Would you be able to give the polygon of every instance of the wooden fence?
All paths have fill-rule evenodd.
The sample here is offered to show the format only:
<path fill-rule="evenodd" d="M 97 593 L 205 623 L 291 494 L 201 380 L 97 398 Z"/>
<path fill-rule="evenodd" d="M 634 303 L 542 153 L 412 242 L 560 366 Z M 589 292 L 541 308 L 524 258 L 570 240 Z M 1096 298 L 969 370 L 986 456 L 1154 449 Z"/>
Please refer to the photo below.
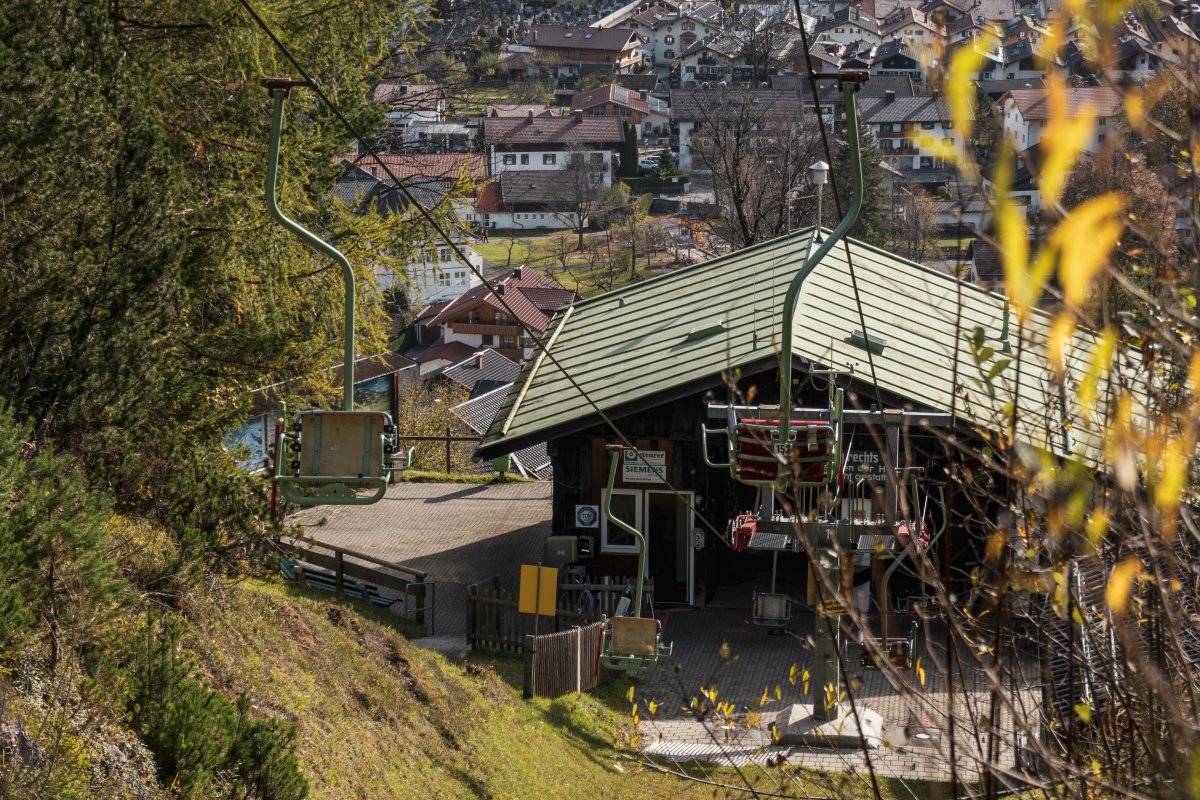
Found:
<path fill-rule="evenodd" d="M 553 633 L 524 637 L 524 696 L 554 698 L 573 692 L 587 691 L 601 685 L 608 671 L 601 667 L 599 661 L 603 623 L 596 622 L 589 625 Z"/>
<path fill-rule="evenodd" d="M 385 561 L 363 553 L 311 540 L 284 539 L 275 541 L 284 557 L 295 565 L 290 576 L 301 579 L 310 586 L 361 599 L 409 617 L 422 626 L 427 624 L 428 635 L 434 635 L 434 584 L 428 581 L 425 572 L 393 562 Z M 307 569 L 296 562 L 312 566 Z"/>
<path fill-rule="evenodd" d="M 602 615 L 613 616 L 621 598 L 632 591 L 629 579 L 622 577 L 589 577 L 584 582 L 560 584 L 554 617 L 535 619 L 535 615 L 518 613 L 518 594 L 502 589 L 497 578 L 468 586 L 467 621 L 467 641 L 472 648 L 520 654 L 524 651 L 526 638 L 537 633 L 555 633 L 596 622 Z M 644 591 L 648 608 L 652 609 L 653 582 L 647 579 Z"/>

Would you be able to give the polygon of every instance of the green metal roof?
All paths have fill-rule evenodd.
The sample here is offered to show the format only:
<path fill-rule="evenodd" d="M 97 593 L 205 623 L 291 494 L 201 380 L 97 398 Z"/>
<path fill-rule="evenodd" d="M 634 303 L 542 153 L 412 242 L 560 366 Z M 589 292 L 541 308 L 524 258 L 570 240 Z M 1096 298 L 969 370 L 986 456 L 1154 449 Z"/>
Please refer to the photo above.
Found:
<path fill-rule="evenodd" d="M 539 352 L 525 367 L 477 451 L 486 459 L 532 442 L 594 425 L 596 411 L 564 375 L 564 370 L 605 413 L 639 404 L 665 402 L 732 367 L 744 367 L 773 358 L 785 289 L 812 245 L 812 228 L 588 299 L 557 313 L 548 330 L 549 358 Z M 1007 315 L 1004 297 L 852 239 L 848 239 L 868 334 L 887 343 L 873 358 L 879 388 L 935 410 L 950 410 L 956 341 L 958 350 L 959 416 L 986 429 L 996 429 L 1020 375 L 1020 439 L 1062 455 L 1060 394 L 1046 365 L 1045 346 L 1051 316 L 1035 311 L 1021 332 L 1025 347 L 1017 347 L 1018 327 L 1014 316 L 1009 335 L 1012 362 L 996 381 L 994 399 L 985 392 L 968 341 L 976 327 L 981 325 L 996 352 Z M 842 369 L 853 366 L 856 379 L 872 382 L 866 349 L 853 343 L 853 333 L 862 329 L 843 246 L 837 245 L 818 265 L 803 285 L 794 333 L 796 358 Z M 1077 418 L 1075 386 L 1086 370 L 1096 336 L 1079 329 L 1069 350 L 1065 419 Z M 1077 430 L 1072 450 L 1093 461 L 1098 455 L 1098 441 Z"/>

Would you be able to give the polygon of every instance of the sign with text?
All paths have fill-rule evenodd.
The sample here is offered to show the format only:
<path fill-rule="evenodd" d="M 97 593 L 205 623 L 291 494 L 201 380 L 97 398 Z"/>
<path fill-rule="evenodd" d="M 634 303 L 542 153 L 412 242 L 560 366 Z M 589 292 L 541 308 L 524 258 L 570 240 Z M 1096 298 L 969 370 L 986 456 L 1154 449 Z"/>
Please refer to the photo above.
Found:
<path fill-rule="evenodd" d="M 599 505 L 575 505 L 575 523 L 578 528 L 599 528 Z"/>
<path fill-rule="evenodd" d="M 843 469 L 845 477 L 848 481 L 854 482 L 862 479 L 869 483 L 886 483 L 886 472 L 883 459 L 879 451 L 871 450 L 856 449 L 845 452 Z"/>
<path fill-rule="evenodd" d="M 661 484 L 665 483 L 666 459 L 665 451 L 652 451 L 648 450 L 632 451 L 626 450 L 623 455 L 622 474 L 622 480 L 627 483 L 646 483 Z"/>

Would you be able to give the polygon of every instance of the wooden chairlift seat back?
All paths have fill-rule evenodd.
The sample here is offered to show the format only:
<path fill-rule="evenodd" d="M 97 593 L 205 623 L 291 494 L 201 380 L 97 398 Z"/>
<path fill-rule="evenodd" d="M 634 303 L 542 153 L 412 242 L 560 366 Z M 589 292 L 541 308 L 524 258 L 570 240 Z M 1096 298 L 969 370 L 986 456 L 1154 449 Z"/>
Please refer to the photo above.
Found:
<path fill-rule="evenodd" d="M 611 654 L 628 655 L 652 655 L 656 653 L 658 645 L 658 623 L 655 618 L 631 617 L 615 617 L 610 621 L 611 627 L 610 649 Z"/>
<path fill-rule="evenodd" d="M 299 476 L 341 478 L 356 476 L 363 478 L 379 478 L 384 476 L 384 427 L 390 425 L 390 418 L 386 413 L 370 411 L 345 411 L 309 410 L 299 414 L 302 431 Z"/>

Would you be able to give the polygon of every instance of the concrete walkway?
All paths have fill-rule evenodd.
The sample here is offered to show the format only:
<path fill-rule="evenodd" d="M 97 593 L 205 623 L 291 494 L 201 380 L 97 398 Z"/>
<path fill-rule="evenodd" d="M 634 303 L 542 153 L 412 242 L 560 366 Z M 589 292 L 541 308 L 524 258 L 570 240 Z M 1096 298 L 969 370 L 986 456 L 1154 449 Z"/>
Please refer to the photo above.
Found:
<path fill-rule="evenodd" d="M 434 635 L 426 645 L 443 652 L 455 653 L 465 646 L 467 586 L 498 574 L 506 585 L 515 584 L 518 564 L 537 562 L 542 557 L 544 539 L 550 532 L 552 486 L 547 481 L 490 485 L 464 484 L 401 483 L 391 487 L 383 500 L 371 506 L 331 506 L 308 509 L 288 519 L 304 526 L 305 535 L 325 544 L 343 547 L 423 571 L 435 585 Z"/>

